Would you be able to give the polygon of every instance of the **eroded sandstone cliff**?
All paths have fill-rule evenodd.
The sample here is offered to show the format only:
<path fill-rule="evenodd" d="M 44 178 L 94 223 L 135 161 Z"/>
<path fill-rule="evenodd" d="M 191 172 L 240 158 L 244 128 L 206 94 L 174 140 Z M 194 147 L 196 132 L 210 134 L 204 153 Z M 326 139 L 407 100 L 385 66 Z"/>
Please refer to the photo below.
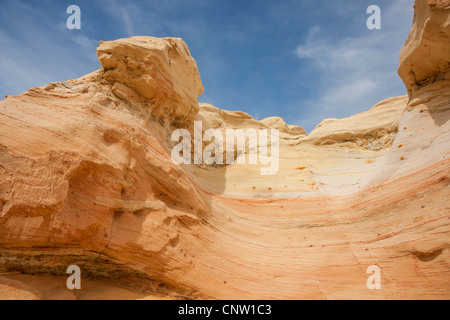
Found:
<path fill-rule="evenodd" d="M 399 71 L 410 95 L 385 100 L 366 112 L 344 119 L 326 119 L 308 136 L 301 127 L 289 126 L 279 117 L 257 121 L 246 113 L 226 111 L 196 101 L 203 89 L 197 67 L 182 39 L 138 37 L 100 43 L 98 56 L 103 68 L 80 79 L 49 84 L 0 101 L 0 272 L 0 297 L 40 299 L 53 298 L 58 289 L 64 298 L 131 297 L 267 299 L 328 298 L 450 298 L 450 249 L 449 154 L 450 148 L 449 7 L 447 2 L 417 0 L 414 26 L 401 54 Z M 178 128 L 194 133 L 194 121 L 201 121 L 203 133 L 209 129 L 279 129 L 279 169 L 276 175 L 260 175 L 261 165 L 243 164 L 215 165 L 175 164 L 171 158 L 171 134 Z M 96 294 L 72 293 L 65 288 L 66 268 L 73 264 L 81 267 L 83 279 Z M 367 289 L 367 266 L 376 265 L 381 269 L 381 290 Z"/>

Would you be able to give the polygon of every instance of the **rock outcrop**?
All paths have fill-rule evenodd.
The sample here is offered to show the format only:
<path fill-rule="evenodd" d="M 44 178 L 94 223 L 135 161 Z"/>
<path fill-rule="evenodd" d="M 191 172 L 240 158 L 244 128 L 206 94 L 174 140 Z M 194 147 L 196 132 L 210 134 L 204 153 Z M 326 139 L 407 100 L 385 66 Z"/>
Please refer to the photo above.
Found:
<path fill-rule="evenodd" d="M 408 38 L 401 52 L 399 69 L 398 71 L 406 86 L 410 97 L 418 89 L 434 82 L 444 80 L 450 80 L 450 52 L 449 48 L 450 38 L 450 17 L 448 13 L 450 9 L 450 1 L 446 0 L 429 0 L 425 1 L 416 1 L 415 6 L 414 22 Z"/>
<path fill-rule="evenodd" d="M 61 291 L 66 299 L 119 298 L 311 299 L 425 299 L 450 299 L 450 202 L 449 198 L 450 94 L 448 29 L 450 12 L 447 1 L 417 0 L 414 25 L 400 57 L 399 73 L 407 86 L 409 95 L 385 100 L 366 112 L 344 119 L 326 119 L 308 136 L 301 127 L 287 125 L 281 118 L 273 117 L 258 122 L 246 113 L 227 111 L 196 101 L 203 89 L 195 63 L 182 39 L 138 37 L 100 43 L 98 56 L 103 68 L 79 79 L 49 84 L 0 101 L 0 298 L 47 299 Z M 261 164 L 177 164 L 172 161 L 172 133 L 179 128 L 194 134 L 194 121 L 202 121 L 202 135 L 210 128 L 222 133 L 229 129 L 279 130 L 279 167 L 275 175 L 260 175 Z M 68 265 L 78 265 L 87 284 L 79 293 L 64 289 Z M 367 267 L 376 265 L 381 271 L 381 289 L 370 290 L 367 286 Z M 250 146 L 243 154 L 234 154 L 237 158 L 251 152 Z M 230 146 L 225 143 L 224 154 Z"/>
<path fill-rule="evenodd" d="M 103 68 L 101 76 L 102 80 L 113 83 L 112 91 L 118 97 L 127 101 L 135 107 L 145 108 L 153 117 L 158 119 L 162 118 L 174 123 L 184 124 L 192 122 L 199 110 L 197 99 L 204 91 L 195 60 L 191 56 L 187 46 L 181 38 L 164 38 L 134 37 L 130 39 L 120 39 L 115 41 L 101 42 L 97 52 L 98 58 Z"/>

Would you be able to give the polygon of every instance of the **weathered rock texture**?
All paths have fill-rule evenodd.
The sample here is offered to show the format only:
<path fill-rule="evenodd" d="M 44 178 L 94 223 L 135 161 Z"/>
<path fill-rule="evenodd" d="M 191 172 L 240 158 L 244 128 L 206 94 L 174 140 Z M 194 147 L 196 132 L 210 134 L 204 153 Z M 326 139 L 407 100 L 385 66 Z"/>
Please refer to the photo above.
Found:
<path fill-rule="evenodd" d="M 450 298 L 450 203 L 449 196 L 450 98 L 448 22 L 449 16 L 448 3 L 439 0 L 433 6 L 424 0 L 417 0 L 414 25 L 401 56 L 399 72 L 407 86 L 410 95 L 385 100 L 366 112 L 344 119 L 326 119 L 308 136 L 301 127 L 290 126 L 277 117 L 256 121 L 246 113 L 225 111 L 196 101 L 203 89 L 195 63 L 182 39 L 139 37 L 101 43 L 97 54 L 104 68 L 82 78 L 31 89 L 20 96 L 8 96 L 0 105 L 0 265 L 4 272 L 0 282 L 0 298 L 51 298 L 57 288 L 63 291 L 67 266 L 74 264 L 81 267 L 83 278 L 129 288 L 159 297 L 184 298 L 283 299 L 384 298 L 388 299 L 425 298 Z M 276 175 L 260 176 L 260 165 L 243 164 L 221 165 L 178 165 L 171 161 L 172 130 L 183 128 L 193 133 L 193 120 L 203 121 L 203 129 L 278 129 L 280 133 L 280 169 Z M 94 293 L 64 293 L 67 298 L 78 298 L 115 297 L 143 298 L 140 294 L 90 283 L 90 288 L 100 288 Z M 381 270 L 381 290 L 368 290 L 366 267 L 376 264 Z"/>
<path fill-rule="evenodd" d="M 112 90 L 117 97 L 130 101 L 134 107 L 140 107 L 149 111 L 154 118 L 165 118 L 174 123 L 191 123 L 199 110 L 197 99 L 204 91 L 196 64 L 189 51 L 186 44 L 180 39 L 167 38 L 163 39 L 144 37 L 134 37 L 126 39 L 120 39 L 115 41 L 101 42 L 97 51 L 99 60 L 103 68 L 102 78 L 109 82 L 114 83 Z M 150 103 L 151 107 L 145 104 Z"/>
<path fill-rule="evenodd" d="M 415 6 L 414 22 L 409 36 L 401 52 L 400 58 L 399 73 L 403 80 L 408 90 L 410 96 L 419 88 L 440 80 L 450 80 L 450 51 L 448 47 L 450 40 L 450 17 L 448 13 L 450 9 L 450 1 L 446 0 L 430 0 L 426 1 L 416 1 Z"/>

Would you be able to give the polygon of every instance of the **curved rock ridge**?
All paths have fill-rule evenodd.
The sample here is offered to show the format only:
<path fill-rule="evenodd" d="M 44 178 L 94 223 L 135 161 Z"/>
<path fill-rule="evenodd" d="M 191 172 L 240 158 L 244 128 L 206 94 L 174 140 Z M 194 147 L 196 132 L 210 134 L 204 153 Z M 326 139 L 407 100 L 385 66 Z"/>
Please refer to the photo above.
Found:
<path fill-rule="evenodd" d="M 343 119 L 325 119 L 308 136 L 301 127 L 288 125 L 278 116 L 257 121 L 244 112 L 222 110 L 196 101 L 203 90 L 197 67 L 184 42 L 177 38 L 134 37 L 101 43 L 97 51 L 103 68 L 78 79 L 51 84 L 0 100 L 0 298 L 27 299 L 51 299 L 58 295 L 66 299 L 130 298 L 297 299 L 450 299 L 450 202 L 449 198 L 450 172 L 450 78 L 442 78 L 450 42 L 444 42 L 449 14 L 444 1 L 417 0 L 413 28 L 401 56 L 399 69 L 410 95 L 386 99 L 365 112 Z M 278 170 L 272 175 L 261 175 L 262 163 L 198 164 L 173 162 L 173 133 L 177 130 L 203 136 L 210 128 L 223 135 L 229 129 L 278 131 Z M 86 285 L 78 293 L 65 289 L 68 265 L 79 265 Z M 367 268 L 375 266 L 380 270 L 380 289 L 369 289 Z M 259 143 L 235 154 L 236 160 L 263 146 Z M 193 138 L 192 145 L 209 146 L 208 140 Z M 425 48 L 435 48 L 428 60 L 423 58 Z M 196 132 L 195 121 L 202 123 L 201 132 Z M 226 142 L 223 154 L 232 147 Z"/>

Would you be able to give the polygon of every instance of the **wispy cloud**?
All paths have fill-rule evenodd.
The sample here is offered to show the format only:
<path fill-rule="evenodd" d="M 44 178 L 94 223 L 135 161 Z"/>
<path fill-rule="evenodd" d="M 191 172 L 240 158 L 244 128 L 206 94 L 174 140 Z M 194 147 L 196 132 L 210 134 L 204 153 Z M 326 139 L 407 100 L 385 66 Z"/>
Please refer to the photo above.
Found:
<path fill-rule="evenodd" d="M 104 9 L 105 12 L 114 19 L 116 20 L 118 25 L 122 26 L 124 34 L 129 37 L 136 35 L 135 32 L 135 22 L 139 20 L 142 14 L 141 10 L 133 4 L 129 2 L 112 0 L 108 0 L 101 3 L 100 8 Z"/>
<path fill-rule="evenodd" d="M 79 52 L 83 54 L 84 57 L 89 60 L 97 62 L 97 58 L 95 54 L 99 41 L 93 39 L 84 34 L 79 34 L 71 37 L 68 39 L 71 39 L 75 45 L 79 48 Z"/>
<path fill-rule="evenodd" d="M 118 17 L 123 23 L 124 28 L 126 33 L 130 37 L 134 35 L 134 29 L 133 22 L 131 18 L 129 13 L 126 8 L 118 6 L 116 6 L 112 11 L 116 17 Z"/>
<path fill-rule="evenodd" d="M 305 127 L 309 131 L 325 118 L 335 118 L 344 117 L 367 110 L 379 100 L 390 97 L 394 92 L 405 91 L 402 83 L 396 72 L 400 50 L 408 34 L 412 19 L 412 3 L 408 0 L 401 0 L 382 8 L 382 30 L 362 30 L 357 34 L 338 39 L 331 38 L 318 26 L 311 27 L 304 43 L 300 44 L 295 51 L 296 56 L 308 63 L 313 70 L 319 74 L 318 86 L 322 89 L 316 93 L 315 98 L 301 102 L 307 105 L 297 123 Z"/>
<path fill-rule="evenodd" d="M 61 81 L 76 78 L 92 71 L 100 66 L 95 54 L 98 41 L 89 34 L 88 24 L 82 23 L 82 30 L 68 30 L 66 26 L 67 14 L 64 5 L 34 6 L 28 2 L 6 0 L 0 12 L 0 68 L 0 92 L 2 96 L 6 94 L 14 95 L 19 94 L 34 86 L 42 86 L 50 82 Z M 82 11 L 82 21 L 85 16 Z"/>

